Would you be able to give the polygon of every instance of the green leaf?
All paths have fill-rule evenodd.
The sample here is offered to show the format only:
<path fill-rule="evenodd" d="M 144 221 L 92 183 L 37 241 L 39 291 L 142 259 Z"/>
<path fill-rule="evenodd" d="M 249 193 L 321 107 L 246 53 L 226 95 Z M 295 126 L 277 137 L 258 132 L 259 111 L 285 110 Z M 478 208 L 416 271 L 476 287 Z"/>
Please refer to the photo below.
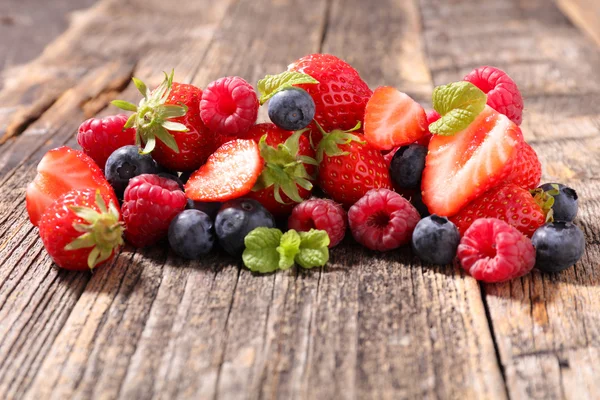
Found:
<path fill-rule="evenodd" d="M 149 154 L 154 150 L 156 143 L 156 139 L 154 136 L 150 136 L 147 140 L 143 149 L 140 153 L 141 154 Z"/>
<path fill-rule="evenodd" d="M 440 119 L 429 126 L 429 130 L 434 134 L 446 136 L 451 136 L 467 128 L 484 109 L 486 105 L 487 95 L 481 90 L 471 83 L 464 81 L 436 87 L 433 93 L 433 105 L 436 111 L 441 115 Z"/>
<path fill-rule="evenodd" d="M 130 115 L 123 128 L 123 130 L 125 130 L 131 128 L 135 125 L 137 117 L 137 113 L 133 113 L 135 114 Z M 136 134 L 136 136 L 140 136 L 138 135 Z"/>
<path fill-rule="evenodd" d="M 328 247 L 330 243 L 329 237 L 326 231 L 312 229 L 308 232 L 299 232 L 301 241 L 300 246 L 300 252 L 296 255 L 295 260 L 302 268 L 311 268 L 319 266 L 324 266 L 327 262 L 329 258 L 329 251 Z"/>
<path fill-rule="evenodd" d="M 150 93 L 145 83 L 139 79 L 134 77 L 132 79 L 136 87 L 145 99 L 146 98 L 148 97 Z"/>
<path fill-rule="evenodd" d="M 179 153 L 179 149 L 177 143 L 172 135 L 162 126 L 155 128 L 154 134 L 156 138 L 160 140 L 172 150 L 176 153 Z"/>
<path fill-rule="evenodd" d="M 166 129 L 172 131 L 183 132 L 187 132 L 188 128 L 184 124 L 167 120 L 162 123 L 162 126 Z"/>
<path fill-rule="evenodd" d="M 260 96 L 259 101 L 261 105 L 270 99 L 274 95 L 280 91 L 299 84 L 318 84 L 319 82 L 307 74 L 293 71 L 286 71 L 277 75 L 268 75 L 264 78 L 258 81 L 257 85 Z"/>
<path fill-rule="evenodd" d="M 276 249 L 280 256 L 279 265 L 279 269 L 284 270 L 291 268 L 293 265 L 295 256 L 299 253 L 300 249 L 299 249 L 301 241 L 299 234 L 294 230 L 290 230 L 283 234 L 280 240 L 280 244 Z"/>
<path fill-rule="evenodd" d="M 280 262 L 280 254 L 277 249 L 280 245 L 281 239 L 283 235 L 281 231 L 275 228 L 271 228 L 259 227 L 248 233 L 244 240 L 246 248 L 243 253 L 242 258 L 244 265 L 252 271 L 263 273 L 273 272 L 279 268 Z"/>
<path fill-rule="evenodd" d="M 133 111 L 133 112 L 137 111 L 137 106 L 129 102 L 121 100 L 114 100 L 110 102 L 112 103 L 111 104 L 123 110 L 128 111 Z"/>
<path fill-rule="evenodd" d="M 172 105 L 168 104 L 170 105 L 163 105 L 161 108 L 161 115 L 163 119 L 177 118 L 178 117 L 185 116 L 188 110 L 188 107 L 184 105 L 181 106 L 177 105 Z"/>
<path fill-rule="evenodd" d="M 95 239 L 93 233 L 89 232 L 78 237 L 74 240 L 65 246 L 64 250 L 74 250 L 91 247 L 95 246 Z"/>

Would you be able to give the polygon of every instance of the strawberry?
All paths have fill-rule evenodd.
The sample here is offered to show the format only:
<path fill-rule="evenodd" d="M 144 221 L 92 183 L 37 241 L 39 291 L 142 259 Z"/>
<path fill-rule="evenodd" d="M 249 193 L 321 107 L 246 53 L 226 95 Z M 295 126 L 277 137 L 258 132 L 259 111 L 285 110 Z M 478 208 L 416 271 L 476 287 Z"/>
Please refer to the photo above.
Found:
<path fill-rule="evenodd" d="M 193 85 L 173 82 L 173 72 L 169 75 L 165 74 L 165 80 L 152 93 L 141 80 L 133 78 L 135 84 L 143 96 L 138 106 L 121 100 L 113 101 L 112 104 L 125 110 L 135 112 L 129 119 L 124 128 L 136 127 L 136 144 L 145 144 L 142 154 L 148 154 L 152 152 L 153 157 L 161 166 L 174 171 L 192 171 L 198 169 L 216 148 L 215 137 L 206 127 L 202 121 L 199 108 L 202 91 Z"/>
<path fill-rule="evenodd" d="M 534 195 L 528 190 L 519 187 L 513 184 L 508 184 L 491 189 L 464 207 L 450 219 L 457 227 L 462 236 L 475 220 L 482 218 L 496 218 L 504 221 L 513 226 L 530 238 L 537 228 L 545 224 L 547 220 L 552 218 L 551 208 L 553 204 L 553 197 L 547 194 L 541 189 L 534 191 Z"/>
<path fill-rule="evenodd" d="M 311 196 L 316 163 L 314 151 L 304 130 L 294 132 L 281 129 L 271 123 L 255 124 L 244 137 L 256 141 L 259 145 L 261 156 L 264 161 L 265 166 L 254 188 L 246 196 L 257 200 L 270 212 L 275 216 L 282 216 L 289 215 L 296 204 Z"/>
<path fill-rule="evenodd" d="M 525 189 L 533 189 L 540 185 L 542 172 L 541 165 L 536 152 L 530 145 L 524 142 L 519 151 L 517 158 L 518 165 L 516 165 L 510 177 L 508 178 L 507 183 L 513 183 Z"/>
<path fill-rule="evenodd" d="M 319 165 L 318 183 L 320 188 L 333 200 L 347 207 L 351 206 L 370 190 L 378 188 L 393 189 L 388 169 L 383 156 L 380 151 L 375 149 L 363 140 L 361 136 L 350 133 L 360 129 L 360 123 L 349 131 L 335 130 L 329 133 L 322 131 L 323 137 L 317 149 L 317 158 Z"/>
<path fill-rule="evenodd" d="M 26 204 L 30 220 L 33 225 L 37 226 L 41 217 L 49 206 L 62 195 L 74 189 L 99 189 L 105 195 L 118 204 L 116 196 L 111 186 L 106 180 L 101 170 L 92 159 L 83 152 L 64 146 L 48 151 L 37 166 L 37 174 L 33 181 L 28 185 L 26 193 Z"/>
<path fill-rule="evenodd" d="M 429 151 L 422 177 L 422 187 L 423 200 L 430 212 L 443 216 L 452 216 L 467 204 L 488 190 L 507 180 L 518 163 L 517 155 L 523 142 L 523 137 L 519 128 L 505 116 L 486 105 L 484 109 L 466 128 L 452 136 L 433 135 L 429 145 Z"/>
<path fill-rule="evenodd" d="M 254 140 L 237 139 L 228 142 L 219 147 L 208 159 L 206 163 L 197 171 L 193 173 L 185 185 L 185 193 L 191 200 L 203 202 L 221 202 L 241 197 L 249 193 L 255 184 L 263 169 L 263 162 L 258 145 Z"/>
<path fill-rule="evenodd" d="M 425 136 L 428 132 L 427 116 L 422 106 L 407 95 L 392 87 L 384 86 L 376 89 L 366 105 L 364 121 L 364 136 L 367 142 L 379 150 L 390 150 L 396 147 L 411 144 Z"/>
<path fill-rule="evenodd" d="M 39 233 L 45 248 L 53 260 L 59 267 L 70 270 L 85 270 L 92 269 L 109 261 L 115 254 L 123 243 L 123 227 L 117 201 L 113 197 L 102 192 L 98 189 L 75 189 L 60 196 L 48 209 L 39 222 Z"/>
<path fill-rule="evenodd" d="M 358 121 L 363 122 L 365 107 L 372 93 L 368 86 L 360 77 L 357 71 L 347 63 L 333 55 L 325 54 L 313 54 L 301 58 L 290 65 L 287 70 L 300 72 L 311 76 L 319 82 L 319 84 L 301 84 L 297 85 L 308 92 L 314 100 L 316 108 L 315 119 L 327 133 L 336 129 L 347 130 L 355 126 Z M 311 134 L 312 141 L 316 146 L 321 138 L 321 131 L 313 127 Z"/>

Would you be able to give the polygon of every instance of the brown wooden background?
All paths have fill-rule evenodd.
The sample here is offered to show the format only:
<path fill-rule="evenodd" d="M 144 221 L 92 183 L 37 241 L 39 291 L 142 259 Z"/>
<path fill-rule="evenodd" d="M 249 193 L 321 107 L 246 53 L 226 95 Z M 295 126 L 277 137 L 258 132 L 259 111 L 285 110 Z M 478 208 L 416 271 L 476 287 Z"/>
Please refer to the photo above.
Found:
<path fill-rule="evenodd" d="M 482 399 L 599 399 L 600 393 L 600 6 L 596 0 L 534 0 L 268 0 L 103 0 L 65 20 L 64 11 L 92 5 L 93 1 L 58 1 L 10 0 L 0 3 L 0 69 L 4 68 L 0 94 L 0 130 L 5 142 L 0 149 L 0 399 L 92 398 L 295 399 L 439 398 Z M 329 265 L 321 270 L 297 270 L 256 277 L 234 260 L 218 253 L 200 262 L 183 262 L 163 248 L 136 251 L 128 246 L 111 266 L 89 274 L 55 270 L 25 212 L 24 189 L 35 174 L 35 166 L 46 150 L 63 144 L 74 145 L 76 128 L 86 117 L 117 112 L 106 104 L 116 97 L 134 100 L 138 96 L 130 80 L 132 74 L 157 85 L 163 70 L 176 69 L 176 79 L 202 86 L 224 75 L 239 75 L 253 82 L 310 52 L 331 52 L 353 64 L 371 86 L 394 85 L 428 106 L 433 86 L 457 80 L 477 65 L 492 64 L 507 70 L 520 86 L 525 98 L 524 132 L 544 163 L 544 180 L 564 181 L 579 190 L 581 206 L 578 222 L 587 235 L 587 253 L 575 267 L 556 275 L 533 274 L 505 284 L 481 285 L 453 266 L 435 268 L 422 264 L 406 250 L 378 255 L 348 243 L 333 251 Z"/>

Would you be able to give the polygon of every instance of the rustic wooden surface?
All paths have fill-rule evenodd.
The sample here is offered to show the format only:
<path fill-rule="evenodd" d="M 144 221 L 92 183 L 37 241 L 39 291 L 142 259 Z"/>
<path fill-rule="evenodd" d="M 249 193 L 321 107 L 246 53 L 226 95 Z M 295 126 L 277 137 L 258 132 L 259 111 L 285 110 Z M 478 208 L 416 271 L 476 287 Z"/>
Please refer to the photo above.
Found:
<path fill-rule="evenodd" d="M 68 29 L 33 62 L 10 69 L 0 93 L 0 134 L 11 137 L 0 149 L 0 399 L 82 398 L 304 399 L 423 398 L 500 399 L 592 399 L 600 397 L 600 130 L 600 47 L 548 0 L 465 1 L 425 0 L 306 0 L 301 3 L 290 0 L 184 0 L 175 10 L 168 2 L 157 0 L 100 0 L 90 9 L 79 13 Z M 578 222 L 587 236 L 587 252 L 575 267 L 555 275 L 535 273 L 506 284 L 480 285 L 455 266 L 435 268 L 421 263 L 406 250 L 380 255 L 357 247 L 349 240 L 332 252 L 330 265 L 318 271 L 296 270 L 257 277 L 223 254 L 215 254 L 200 262 L 184 262 L 162 248 L 138 251 L 128 246 L 112 264 L 89 275 L 55 270 L 24 210 L 24 186 L 34 177 L 36 164 L 48 149 L 64 144 L 75 146 L 74 134 L 80 122 L 88 116 L 116 112 L 106 104 L 116 96 L 133 100 L 137 93 L 128 80 L 133 74 L 158 84 L 162 71 L 175 67 L 177 79 L 203 86 L 217 77 L 237 74 L 253 82 L 267 73 L 275 73 L 300 56 L 317 51 L 334 53 L 351 62 L 373 88 L 384 83 L 404 90 L 427 106 L 433 86 L 462 78 L 473 67 L 491 63 L 509 71 L 523 92 L 526 106 L 523 130 L 544 163 L 544 180 L 566 181 L 580 192 L 581 211 Z M 561 1 L 573 10 L 585 1 Z"/>

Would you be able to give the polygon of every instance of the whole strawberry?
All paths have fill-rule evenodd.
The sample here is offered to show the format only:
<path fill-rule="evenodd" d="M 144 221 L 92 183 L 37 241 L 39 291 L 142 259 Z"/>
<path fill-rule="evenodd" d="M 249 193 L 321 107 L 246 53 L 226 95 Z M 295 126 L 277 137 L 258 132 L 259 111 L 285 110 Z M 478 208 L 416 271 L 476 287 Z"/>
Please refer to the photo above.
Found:
<path fill-rule="evenodd" d="M 329 197 L 347 208 L 351 206 L 370 190 L 379 188 L 392 189 L 392 185 L 388 169 L 383 156 L 380 151 L 367 144 L 360 135 L 350 133 L 360 129 L 360 123 L 349 131 L 335 130 L 329 133 L 322 132 L 324 138 L 320 141 L 317 151 L 317 160 L 319 164 L 318 185 Z"/>
<path fill-rule="evenodd" d="M 91 118 L 83 122 L 78 129 L 77 138 L 78 143 L 86 154 L 91 157 L 102 170 L 104 170 L 107 159 L 117 149 L 127 145 L 134 145 L 136 132 L 134 128 L 123 128 L 127 122 L 128 118 L 124 113 L 112 116 L 108 116 L 103 118 Z"/>
<path fill-rule="evenodd" d="M 462 236 L 475 220 L 483 218 L 496 218 L 506 222 L 514 227 L 530 238 L 536 230 L 553 217 L 550 211 L 553 204 L 553 197 L 547 194 L 541 189 L 534 191 L 533 196 L 530 191 L 513 184 L 508 184 L 490 190 L 464 207 L 450 219 L 457 227 Z"/>
<path fill-rule="evenodd" d="M 136 144 L 144 144 L 143 154 L 148 154 L 152 152 L 153 157 L 161 166 L 174 171 L 192 171 L 198 169 L 216 148 L 214 135 L 208 130 L 201 120 L 199 106 L 203 91 L 192 85 L 173 82 L 173 72 L 169 75 L 165 74 L 165 80 L 154 91 L 150 91 L 142 81 L 133 78 L 135 84 L 144 97 L 137 106 L 121 100 L 113 101 L 114 105 L 123 109 L 136 112 L 129 119 L 125 127 L 136 127 Z"/>
<path fill-rule="evenodd" d="M 187 202 L 186 197 L 176 181 L 156 175 L 144 174 L 131 179 L 125 191 L 122 209 L 123 216 L 126 226 L 125 236 L 128 242 L 137 247 L 144 247 L 154 244 L 167 235 L 170 223 L 175 216 L 185 209 Z"/>
<path fill-rule="evenodd" d="M 255 140 L 259 144 L 261 155 L 265 163 L 265 167 L 252 191 L 245 196 L 258 200 L 273 216 L 285 216 L 290 214 L 295 205 L 310 197 L 312 190 L 316 163 L 315 152 L 312 148 L 304 130 L 293 132 L 283 130 L 271 123 L 255 124 L 244 137 Z"/>
<path fill-rule="evenodd" d="M 313 54 L 301 58 L 289 66 L 287 70 L 300 72 L 311 76 L 319 82 L 319 84 L 301 84 L 297 85 L 308 92 L 314 100 L 316 108 L 315 119 L 327 133 L 336 129 L 343 130 L 348 130 L 355 126 L 358 121 L 363 122 L 366 104 L 371 96 L 372 92 L 353 67 L 337 57 L 327 54 Z M 312 135 L 315 146 L 320 139 L 320 132 L 313 128 Z"/>
<path fill-rule="evenodd" d="M 57 199 L 46 211 L 39 222 L 39 233 L 46 250 L 53 260 L 59 267 L 71 270 L 85 270 L 92 269 L 109 261 L 123 244 L 123 228 L 118 207 L 112 196 L 103 193 L 98 189 L 88 189 L 80 190 L 76 189 L 66 193 Z"/>

